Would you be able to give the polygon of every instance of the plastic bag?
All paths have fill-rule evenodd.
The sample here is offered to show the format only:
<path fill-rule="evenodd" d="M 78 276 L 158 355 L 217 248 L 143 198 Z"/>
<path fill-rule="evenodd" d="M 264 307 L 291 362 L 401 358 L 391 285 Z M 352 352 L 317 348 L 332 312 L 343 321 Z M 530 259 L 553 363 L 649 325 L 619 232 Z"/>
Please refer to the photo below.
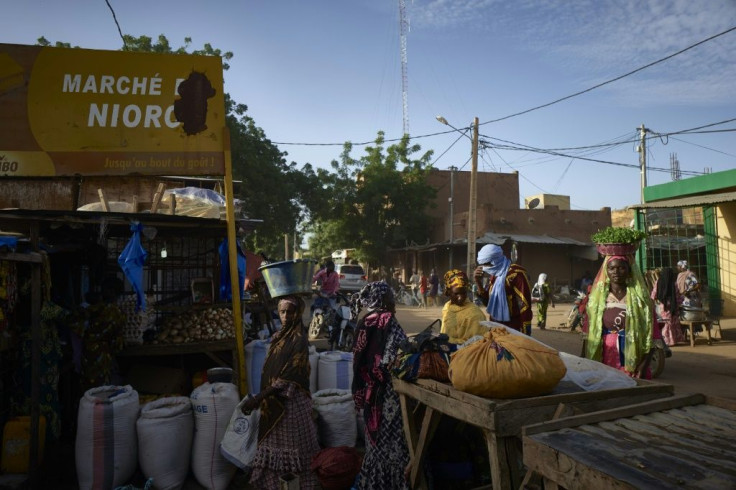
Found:
<path fill-rule="evenodd" d="M 242 470 L 250 469 L 250 467 L 256 454 L 258 438 L 260 414 L 260 409 L 254 409 L 248 414 L 242 413 L 242 406 L 250 397 L 250 395 L 243 398 L 238 404 L 232 415 L 220 445 L 221 454 L 230 462 Z"/>

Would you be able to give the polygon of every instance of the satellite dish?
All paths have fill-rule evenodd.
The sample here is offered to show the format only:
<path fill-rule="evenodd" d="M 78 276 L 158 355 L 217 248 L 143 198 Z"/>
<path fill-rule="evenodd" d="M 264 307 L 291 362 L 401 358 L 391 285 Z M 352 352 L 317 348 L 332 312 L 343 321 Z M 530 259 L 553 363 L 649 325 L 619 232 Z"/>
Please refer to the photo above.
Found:
<path fill-rule="evenodd" d="M 540 199 L 538 198 L 533 198 L 533 199 L 529 201 L 527 206 L 529 210 L 530 209 L 533 209 L 537 207 L 540 203 Z"/>

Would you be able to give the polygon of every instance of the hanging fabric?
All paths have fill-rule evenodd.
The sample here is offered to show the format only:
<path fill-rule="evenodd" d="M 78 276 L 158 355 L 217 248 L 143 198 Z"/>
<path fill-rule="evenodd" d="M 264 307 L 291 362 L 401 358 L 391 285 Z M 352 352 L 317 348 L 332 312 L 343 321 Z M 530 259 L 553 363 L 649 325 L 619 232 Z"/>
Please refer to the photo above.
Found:
<path fill-rule="evenodd" d="M 143 266 L 147 258 L 148 253 L 142 248 L 140 236 L 143 227 L 140 223 L 134 222 L 130 228 L 133 234 L 130 240 L 118 258 L 118 262 L 126 277 L 131 284 L 136 294 L 136 312 L 142 309 L 145 311 L 145 296 L 143 288 Z"/>
<path fill-rule="evenodd" d="M 227 301 L 232 301 L 232 291 L 231 284 L 229 262 L 228 241 L 226 237 L 221 243 L 218 249 L 220 260 L 220 299 Z M 244 299 L 244 285 L 246 265 L 246 257 L 239 243 L 236 242 L 237 266 L 239 279 L 238 283 L 240 286 L 240 298 Z"/>

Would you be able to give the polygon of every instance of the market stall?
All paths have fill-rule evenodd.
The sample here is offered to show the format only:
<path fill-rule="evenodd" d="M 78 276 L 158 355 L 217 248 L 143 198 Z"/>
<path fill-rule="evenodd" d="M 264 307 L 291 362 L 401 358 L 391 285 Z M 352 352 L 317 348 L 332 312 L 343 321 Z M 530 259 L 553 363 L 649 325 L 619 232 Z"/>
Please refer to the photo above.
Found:
<path fill-rule="evenodd" d="M 439 423 L 440 417 L 445 415 L 480 428 L 485 439 L 490 461 L 492 485 L 495 490 L 501 489 L 518 488 L 524 475 L 520 442 L 523 426 L 549 420 L 566 413 L 593 412 L 607 408 L 624 406 L 647 401 L 671 397 L 674 391 L 672 386 L 639 380 L 635 387 L 595 391 L 585 391 L 562 382 L 552 394 L 519 399 L 487 399 L 460 391 L 449 384 L 429 379 L 420 379 L 415 382 L 407 382 L 393 377 L 393 385 L 400 398 L 406 436 L 411 457 L 411 488 L 426 488 L 422 469 L 428 446 Z"/>
<path fill-rule="evenodd" d="M 523 431 L 524 462 L 530 470 L 542 476 L 545 488 L 597 489 L 691 488 L 714 489 L 734 488 L 736 481 L 736 411 L 736 402 L 694 394 L 617 407 L 555 421 L 526 426 Z"/>

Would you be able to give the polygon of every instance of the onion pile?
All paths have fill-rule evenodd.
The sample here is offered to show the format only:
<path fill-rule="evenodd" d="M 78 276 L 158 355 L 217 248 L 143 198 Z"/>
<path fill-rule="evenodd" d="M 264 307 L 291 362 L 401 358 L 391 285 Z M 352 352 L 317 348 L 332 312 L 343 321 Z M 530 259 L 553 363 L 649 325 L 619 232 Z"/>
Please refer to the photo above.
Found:
<path fill-rule="evenodd" d="M 155 338 L 152 343 L 159 344 L 181 343 L 230 339 L 235 338 L 232 309 L 226 308 L 210 308 L 205 310 L 193 310 L 183 314 L 167 318 L 162 328 Z"/>

